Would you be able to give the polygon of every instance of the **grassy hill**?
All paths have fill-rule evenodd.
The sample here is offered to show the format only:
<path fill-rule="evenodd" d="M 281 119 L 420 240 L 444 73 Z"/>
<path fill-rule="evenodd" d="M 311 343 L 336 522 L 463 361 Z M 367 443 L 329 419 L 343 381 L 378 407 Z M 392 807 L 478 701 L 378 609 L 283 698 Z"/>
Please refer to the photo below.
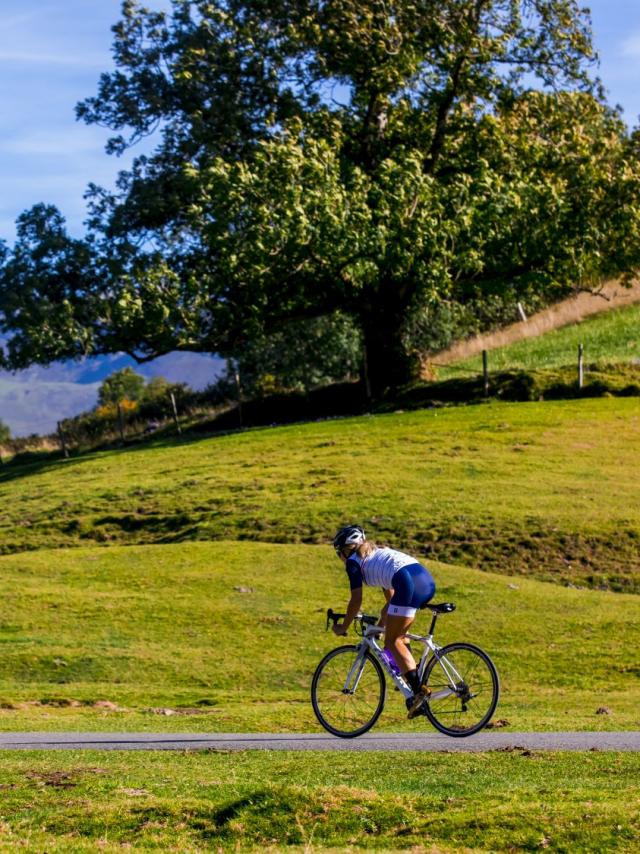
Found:
<path fill-rule="evenodd" d="M 0 726 L 6 730 L 317 731 L 308 695 L 311 675 L 322 655 L 340 642 L 324 629 L 326 607 L 342 608 L 349 593 L 343 568 L 328 546 L 223 542 L 43 551 L 0 557 L 3 596 L 0 600 Z M 509 720 L 512 730 L 613 729 L 640 727 L 640 650 L 637 641 L 640 624 L 640 596 L 561 588 L 529 579 L 512 579 L 459 567 L 431 564 L 438 586 L 437 599 L 456 601 L 459 610 L 440 619 L 437 635 L 441 643 L 464 639 L 478 643 L 489 651 L 500 671 L 503 695 L 496 717 Z M 426 722 L 408 722 L 402 700 L 392 692 L 377 728 L 398 731 L 430 728 Z M 366 589 L 364 607 L 375 614 L 383 602 L 380 591 Z M 421 615 L 417 625 L 427 629 L 427 616 Z M 604 705 L 611 714 L 595 714 Z"/>
<path fill-rule="evenodd" d="M 640 402 L 636 398 L 489 405 L 335 420 L 244 432 L 198 440 L 169 440 L 126 450 L 5 467 L 0 476 L 0 549 L 5 552 L 73 545 L 155 543 L 224 539 L 314 543 L 326 542 L 338 524 L 349 519 L 362 521 L 370 536 L 415 550 L 430 559 L 569 583 L 631 591 L 640 591 L 640 478 L 635 477 L 640 451 Z"/>
<path fill-rule="evenodd" d="M 586 318 L 582 321 L 546 333 L 536 338 L 521 341 L 489 351 L 490 371 L 501 371 L 517 369 L 530 371 L 555 368 L 577 364 L 578 345 L 583 343 L 585 363 L 595 366 L 601 366 L 610 363 L 640 363 L 640 303 Z M 482 371 L 481 356 L 477 356 L 437 368 L 438 379 L 456 378 L 467 373 L 478 373 Z"/>
<path fill-rule="evenodd" d="M 323 653 L 338 644 L 324 629 L 324 611 L 346 602 L 346 578 L 327 541 L 341 520 L 362 520 L 372 536 L 425 553 L 438 582 L 438 600 L 454 600 L 459 609 L 438 622 L 439 641 L 474 640 L 492 655 L 501 674 L 502 698 L 496 714 L 511 730 L 640 729 L 640 597 L 629 592 L 577 589 L 535 579 L 639 591 L 640 485 L 636 476 L 639 446 L 640 400 L 606 399 L 551 403 L 499 404 L 336 420 L 191 440 L 157 440 L 149 445 L 61 460 L 50 457 L 0 469 L 0 727 L 6 730 L 215 731 L 319 731 L 309 704 L 310 676 Z M 124 847 L 183 851 L 380 850 L 495 851 L 499 850 L 634 851 L 638 849 L 638 755 L 539 753 L 517 748 L 478 755 L 364 754 L 337 761 L 335 753 L 298 754 L 42 752 L 3 756 L 0 851 L 120 851 Z M 391 691 L 377 730 L 430 732 L 426 720 L 408 722 L 400 697 Z M 380 608 L 379 591 L 365 591 L 366 610 Z"/>

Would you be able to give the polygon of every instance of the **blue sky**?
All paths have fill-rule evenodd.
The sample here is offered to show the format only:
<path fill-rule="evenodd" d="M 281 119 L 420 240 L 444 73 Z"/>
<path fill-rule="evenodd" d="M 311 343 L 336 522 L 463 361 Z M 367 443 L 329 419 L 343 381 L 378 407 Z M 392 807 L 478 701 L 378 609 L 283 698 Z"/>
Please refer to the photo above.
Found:
<path fill-rule="evenodd" d="M 15 217 L 33 204 L 43 200 L 56 204 L 67 218 L 71 232 L 80 236 L 85 212 L 83 193 L 89 181 L 111 186 L 119 168 L 124 168 L 130 159 L 105 156 L 103 148 L 109 132 L 74 121 L 75 102 L 95 93 L 99 73 L 112 67 L 110 51 L 112 36 L 109 28 L 118 19 L 121 0 L 4 0 L 0 44 L 0 238 L 13 242 Z M 600 73 L 614 103 L 622 104 L 628 124 L 636 124 L 640 108 L 640 0 L 593 0 L 591 4 L 596 45 L 602 56 Z M 147 0 L 146 6 L 164 8 L 169 0 Z"/>

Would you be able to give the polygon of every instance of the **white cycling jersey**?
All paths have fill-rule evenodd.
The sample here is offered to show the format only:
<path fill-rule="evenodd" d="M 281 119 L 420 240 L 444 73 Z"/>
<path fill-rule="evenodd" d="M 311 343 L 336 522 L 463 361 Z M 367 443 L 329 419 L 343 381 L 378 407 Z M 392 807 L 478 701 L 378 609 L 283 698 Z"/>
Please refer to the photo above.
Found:
<path fill-rule="evenodd" d="M 361 558 L 355 553 L 349 556 L 347 563 L 347 571 L 353 586 L 354 576 L 358 574 L 358 569 L 363 582 L 369 586 L 374 586 L 389 589 L 393 587 L 392 582 L 393 577 L 398 570 L 406 566 L 418 563 L 416 558 L 394 549 L 386 547 L 376 548 L 373 553 Z"/>

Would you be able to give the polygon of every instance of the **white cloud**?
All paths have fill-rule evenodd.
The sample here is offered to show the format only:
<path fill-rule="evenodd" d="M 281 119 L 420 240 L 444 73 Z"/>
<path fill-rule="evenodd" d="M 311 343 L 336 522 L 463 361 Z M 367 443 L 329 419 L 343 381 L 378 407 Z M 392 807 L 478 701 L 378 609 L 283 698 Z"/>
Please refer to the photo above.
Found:
<path fill-rule="evenodd" d="M 96 131 L 87 128 L 70 126 L 64 129 L 39 130 L 3 139 L 0 143 L 0 152 L 19 155 L 54 156 L 74 157 L 79 154 L 90 153 L 103 155 L 105 137 L 106 133 L 100 130 Z"/>
<path fill-rule="evenodd" d="M 94 407 L 97 396 L 98 384 L 83 385 L 66 382 L 25 384 L 13 381 L 0 374 L 0 404 L 4 421 L 9 427 L 14 436 L 24 436 L 35 432 L 46 434 L 55 430 L 57 421 Z"/>
<path fill-rule="evenodd" d="M 70 53 L 58 54 L 0 49 L 0 63 L 58 66 L 77 68 L 103 70 L 105 65 L 104 57 L 86 56 Z"/>
<path fill-rule="evenodd" d="M 622 57 L 633 59 L 640 59 L 640 32 L 637 32 L 627 37 L 622 43 L 621 48 Z"/>

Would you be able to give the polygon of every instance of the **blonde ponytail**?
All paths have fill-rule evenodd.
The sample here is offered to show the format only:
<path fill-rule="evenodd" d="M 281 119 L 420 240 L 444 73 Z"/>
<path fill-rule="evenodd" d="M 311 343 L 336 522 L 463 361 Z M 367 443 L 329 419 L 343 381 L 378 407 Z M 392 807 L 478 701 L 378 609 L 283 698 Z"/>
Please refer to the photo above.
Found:
<path fill-rule="evenodd" d="M 365 558 L 369 556 L 376 551 L 378 547 L 375 543 L 371 541 L 366 540 L 359 545 L 356 549 L 357 556 L 361 558 Z"/>

